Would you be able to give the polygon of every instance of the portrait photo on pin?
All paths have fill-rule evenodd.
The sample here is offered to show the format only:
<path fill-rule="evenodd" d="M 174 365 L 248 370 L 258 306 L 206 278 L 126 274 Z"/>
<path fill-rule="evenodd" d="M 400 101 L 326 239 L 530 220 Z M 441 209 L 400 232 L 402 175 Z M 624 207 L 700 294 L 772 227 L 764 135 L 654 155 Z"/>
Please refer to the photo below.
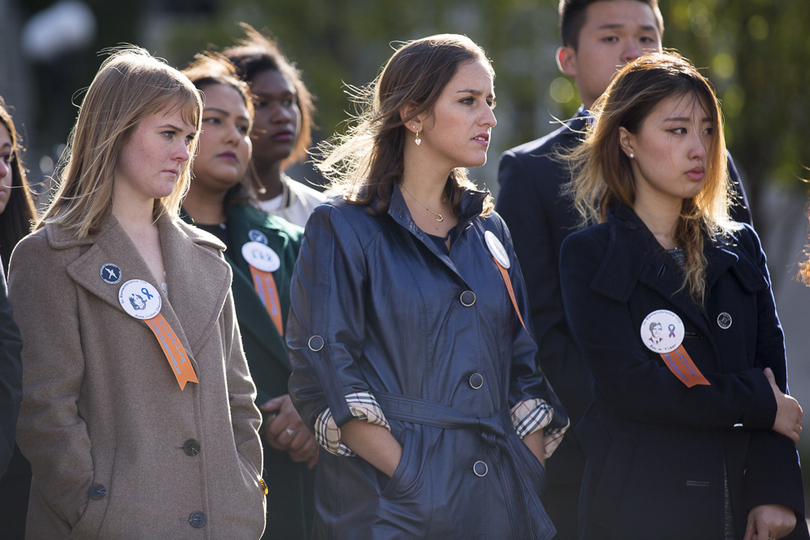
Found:
<path fill-rule="evenodd" d="M 150 319 L 154 317 L 160 312 L 162 305 L 162 300 L 156 288 L 144 280 L 134 279 L 126 282 L 119 288 L 119 302 L 123 309 L 130 315 L 136 318 L 144 320 Z"/>
<path fill-rule="evenodd" d="M 683 341 L 685 333 L 685 329 L 682 321 L 678 315 L 671 311 L 667 310 L 656 310 L 647 315 L 642 322 L 640 329 L 640 336 L 645 346 L 650 350 L 657 353 L 669 353 L 677 349 Z"/>

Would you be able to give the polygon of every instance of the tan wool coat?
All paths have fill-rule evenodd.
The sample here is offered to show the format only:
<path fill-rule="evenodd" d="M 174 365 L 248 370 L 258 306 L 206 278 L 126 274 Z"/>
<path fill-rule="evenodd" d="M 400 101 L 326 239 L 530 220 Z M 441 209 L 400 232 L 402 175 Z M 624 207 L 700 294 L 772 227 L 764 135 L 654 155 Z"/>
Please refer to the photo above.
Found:
<path fill-rule="evenodd" d="M 24 396 L 18 425 L 19 446 L 32 465 L 33 477 L 26 533 L 28 539 L 164 539 L 259 539 L 264 527 L 264 497 L 259 483 L 262 467 L 262 450 L 259 436 L 260 414 L 253 402 L 256 392 L 243 354 L 230 289 L 232 275 L 220 252 L 223 246 L 210 235 L 164 216 L 158 222 L 165 267 L 166 294 L 114 216 L 106 219 L 99 232 L 81 240 L 52 223 L 24 239 L 15 250 L 10 267 L 10 295 L 23 339 Z M 181 390 L 159 345 L 146 323 L 127 314 L 118 302 L 119 287 L 132 278 L 148 281 L 159 291 L 163 304 L 160 311 L 182 342 L 199 380 Z M 121 280 L 110 284 L 101 277 L 101 268 L 110 263 L 120 268 Z"/>

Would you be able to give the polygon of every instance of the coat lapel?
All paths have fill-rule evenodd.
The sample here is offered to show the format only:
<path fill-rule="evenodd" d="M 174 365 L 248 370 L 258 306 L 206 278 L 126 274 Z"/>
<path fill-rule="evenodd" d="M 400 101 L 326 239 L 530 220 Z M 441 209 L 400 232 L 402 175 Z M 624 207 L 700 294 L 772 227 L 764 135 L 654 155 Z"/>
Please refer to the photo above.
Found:
<path fill-rule="evenodd" d="M 57 226 L 53 228 L 54 236 L 51 240 L 51 246 L 58 249 L 79 246 L 83 244 L 89 245 L 89 249 L 68 265 L 67 270 L 69 276 L 77 283 L 96 296 L 118 309 L 123 310 L 119 303 L 118 294 L 121 285 L 132 279 L 141 279 L 150 283 L 157 288 L 162 296 L 162 289 L 153 277 L 148 267 L 139 254 L 135 246 L 113 216 L 109 216 L 103 223 L 99 232 L 84 239 L 77 239 L 65 235 L 65 231 Z M 114 283 L 109 283 L 102 279 L 101 270 L 105 264 L 114 264 L 120 268 L 120 280 Z"/>
<path fill-rule="evenodd" d="M 711 339 L 711 332 L 706 319 L 700 309 L 692 300 L 687 290 L 682 287 L 682 279 L 677 269 L 653 243 L 652 235 L 638 216 L 628 208 L 620 204 L 609 216 L 610 239 L 605 258 L 591 286 L 597 291 L 621 302 L 627 302 L 634 289 L 637 282 L 642 283 L 659 294 L 674 306 L 706 335 Z"/>
<path fill-rule="evenodd" d="M 158 290 L 162 300 L 161 313 L 180 339 L 195 364 L 194 356 L 205 339 L 215 327 L 231 282 L 230 268 L 213 250 L 204 248 L 201 243 L 220 248 L 220 244 L 214 244 L 195 234 L 190 234 L 169 217 L 164 216 L 158 220 L 168 288 L 168 296 L 156 280 L 135 246 L 114 217 L 110 216 L 104 222 L 99 232 L 84 239 L 74 239 L 56 227 L 51 244 L 56 248 L 68 248 L 86 244 L 90 247 L 67 267 L 67 272 L 75 282 L 116 309 L 123 310 L 118 299 L 120 286 L 130 279 L 141 279 L 149 282 Z M 116 283 L 105 283 L 100 274 L 101 268 L 110 262 L 121 268 L 121 279 Z"/>
<path fill-rule="evenodd" d="M 196 352 L 215 328 L 231 286 L 231 269 L 219 253 L 224 247 L 220 242 L 202 234 L 179 221 L 164 216 L 158 221 L 168 287 L 169 309 L 178 326 L 176 330 L 179 335 L 185 334 L 187 344 L 191 344 L 191 350 Z M 170 316 L 164 312 L 164 316 L 168 321 Z M 169 321 L 174 328 L 175 321 Z"/>
<path fill-rule="evenodd" d="M 258 230 L 267 236 L 269 245 L 281 257 L 285 256 L 284 245 L 276 245 L 287 237 L 284 230 L 277 226 L 275 220 L 264 212 L 247 205 L 233 205 L 228 208 L 228 229 L 233 252 L 225 257 L 233 271 L 233 286 L 234 298 L 238 305 L 237 316 L 241 329 L 252 333 L 256 338 L 256 342 L 268 353 L 266 358 L 277 359 L 285 369 L 291 370 L 284 337 L 280 335 L 267 310 L 255 290 L 252 276 L 247 263 L 241 255 L 241 248 L 250 239 L 249 230 Z M 290 282 L 292 268 L 284 262 L 280 269 L 273 273 L 285 313 L 289 308 L 288 302 L 281 299 L 282 279 Z"/>

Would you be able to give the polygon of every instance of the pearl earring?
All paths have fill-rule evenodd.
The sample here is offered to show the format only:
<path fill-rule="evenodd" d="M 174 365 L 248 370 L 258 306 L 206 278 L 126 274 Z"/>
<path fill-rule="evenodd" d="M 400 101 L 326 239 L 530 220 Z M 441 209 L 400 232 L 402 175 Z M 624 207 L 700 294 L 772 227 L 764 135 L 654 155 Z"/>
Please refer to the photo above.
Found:
<path fill-rule="evenodd" d="M 631 152 L 629 155 L 630 160 L 631 159 L 634 159 L 634 154 Z"/>

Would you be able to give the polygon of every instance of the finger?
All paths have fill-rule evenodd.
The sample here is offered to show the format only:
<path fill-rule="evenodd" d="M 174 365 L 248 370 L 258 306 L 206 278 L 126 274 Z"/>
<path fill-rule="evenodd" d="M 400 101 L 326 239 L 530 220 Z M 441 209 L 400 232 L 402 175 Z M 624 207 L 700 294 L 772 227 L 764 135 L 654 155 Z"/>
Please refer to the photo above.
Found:
<path fill-rule="evenodd" d="M 773 386 L 777 386 L 776 384 L 774 375 L 771 369 L 772 368 L 765 368 L 764 373 L 767 379 L 771 384 Z"/>
<path fill-rule="evenodd" d="M 282 395 L 284 396 L 279 396 L 268 401 L 259 407 L 262 411 L 273 411 L 279 409 L 283 403 L 286 395 Z"/>
<path fill-rule="evenodd" d="M 286 451 L 286 446 L 279 443 L 275 437 L 270 435 L 269 431 L 264 431 L 264 440 L 266 444 L 277 450 Z"/>
<path fill-rule="evenodd" d="M 743 540 L 754 540 L 755 528 L 754 520 L 751 514 L 749 513 L 747 525 L 745 533 Z"/>

